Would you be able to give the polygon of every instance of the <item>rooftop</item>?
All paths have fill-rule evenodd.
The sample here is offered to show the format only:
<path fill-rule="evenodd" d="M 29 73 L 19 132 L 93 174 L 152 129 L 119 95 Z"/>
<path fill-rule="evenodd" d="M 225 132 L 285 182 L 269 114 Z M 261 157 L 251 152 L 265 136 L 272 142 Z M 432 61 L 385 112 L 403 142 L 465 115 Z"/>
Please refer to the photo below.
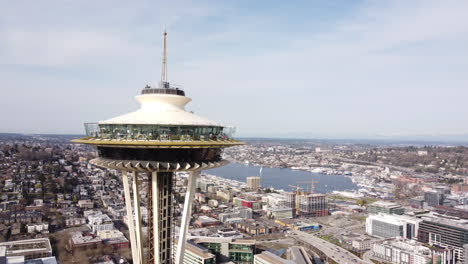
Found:
<path fill-rule="evenodd" d="M 91 235 L 92 234 L 87 235 L 83 235 L 83 233 L 81 232 L 74 232 L 72 233 L 72 237 L 71 239 L 74 245 L 77 245 L 91 243 L 101 242 L 101 239 L 98 237 Z"/>
<path fill-rule="evenodd" d="M 461 229 L 468 230 L 468 220 L 464 219 L 461 219 L 457 217 L 453 217 L 445 215 L 441 215 L 436 213 L 431 212 L 430 214 L 424 215 L 420 218 L 423 220 L 428 222 L 432 222 L 445 225 L 456 227 Z"/>
<path fill-rule="evenodd" d="M 290 251 L 291 258 L 292 258 L 294 263 L 299 264 L 312 264 L 307 253 L 305 251 L 303 247 L 294 246 L 289 249 Z"/>
<path fill-rule="evenodd" d="M 186 250 L 193 254 L 198 256 L 201 258 L 205 259 L 209 259 L 215 257 L 209 250 L 191 241 L 187 241 L 186 246 Z"/>
<path fill-rule="evenodd" d="M 403 251 L 410 252 L 421 255 L 427 255 L 427 256 L 431 255 L 431 250 L 420 243 L 414 240 L 410 240 L 402 238 L 398 238 L 394 239 L 391 239 L 385 240 L 381 243 L 384 245 L 393 246 L 391 247 L 399 249 Z"/>
<path fill-rule="evenodd" d="M 380 207 L 389 208 L 401 207 L 401 206 L 397 204 L 392 202 L 381 201 L 377 201 L 373 203 L 368 206 L 376 206 Z"/>
<path fill-rule="evenodd" d="M 266 251 L 265 251 L 260 254 L 255 255 L 255 259 L 259 259 L 267 262 L 273 264 L 294 264 L 295 262 L 291 260 L 287 260 L 280 257 L 270 252 Z"/>
<path fill-rule="evenodd" d="M 48 238 L 39 238 L 35 239 L 21 240 L 5 242 L 0 243 L 0 248 L 5 248 L 6 257 L 7 256 L 29 254 L 39 251 L 42 252 L 52 252 L 51 244 Z"/>

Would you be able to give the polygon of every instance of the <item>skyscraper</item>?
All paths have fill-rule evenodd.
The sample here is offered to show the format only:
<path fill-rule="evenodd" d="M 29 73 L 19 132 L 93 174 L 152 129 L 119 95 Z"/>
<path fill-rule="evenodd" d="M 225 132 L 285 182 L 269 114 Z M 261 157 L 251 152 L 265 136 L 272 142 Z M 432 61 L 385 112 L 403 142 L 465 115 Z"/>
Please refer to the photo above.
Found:
<path fill-rule="evenodd" d="M 246 177 L 246 184 L 248 189 L 253 190 L 258 190 L 260 187 L 260 177 L 256 176 L 252 176 L 250 177 Z"/>
<path fill-rule="evenodd" d="M 87 136 L 72 141 L 97 146 L 99 157 L 90 161 L 94 165 L 122 171 L 122 175 L 132 252 L 133 263 L 174 263 L 172 253 L 173 237 L 173 221 L 172 198 L 174 171 L 190 171 L 177 250 L 175 258 L 177 263 L 183 258 L 186 237 L 190 216 L 191 205 L 195 188 L 196 178 L 200 170 L 222 166 L 226 162 L 221 158 L 222 148 L 243 144 L 231 138 L 234 130 L 185 110 L 185 105 L 191 101 L 182 89 L 170 85 L 167 78 L 166 33 L 165 31 L 162 69 L 160 86 L 154 88 L 147 85 L 135 99 L 141 104 L 140 110 L 96 123 L 85 123 Z M 148 208 L 149 214 L 148 225 L 149 242 L 144 244 L 140 207 L 139 180 L 148 181 Z M 143 249 L 145 244 L 149 245 L 149 254 L 145 255 Z M 132 186 L 133 200 L 131 196 L 130 185 Z M 129 184 L 129 173 L 132 184 Z"/>

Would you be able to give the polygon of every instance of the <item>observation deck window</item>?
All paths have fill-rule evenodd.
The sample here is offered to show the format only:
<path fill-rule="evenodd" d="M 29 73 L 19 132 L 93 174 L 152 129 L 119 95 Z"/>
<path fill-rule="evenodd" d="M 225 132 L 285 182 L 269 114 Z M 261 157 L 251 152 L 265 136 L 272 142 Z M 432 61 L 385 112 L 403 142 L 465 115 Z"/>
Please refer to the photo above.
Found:
<path fill-rule="evenodd" d="M 108 124 L 86 123 L 85 128 L 88 137 L 103 139 L 118 140 L 164 140 L 188 141 L 199 140 L 204 141 L 215 140 L 228 140 L 232 139 L 235 131 L 233 127 L 198 126 L 187 126 L 151 125 L 119 124 Z"/>

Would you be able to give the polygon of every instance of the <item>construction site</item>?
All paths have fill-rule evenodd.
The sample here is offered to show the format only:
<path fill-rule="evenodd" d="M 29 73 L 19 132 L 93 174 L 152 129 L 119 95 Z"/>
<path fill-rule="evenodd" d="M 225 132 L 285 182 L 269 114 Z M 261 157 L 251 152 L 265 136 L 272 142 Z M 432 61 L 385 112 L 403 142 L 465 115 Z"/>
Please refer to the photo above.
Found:
<path fill-rule="evenodd" d="M 296 189 L 296 191 L 288 194 L 287 198 L 293 208 L 295 208 L 295 217 L 302 217 L 306 216 L 313 217 L 328 216 L 328 206 L 327 199 L 325 194 L 314 194 L 314 184 L 318 182 L 315 181 L 302 181 L 296 183 L 301 184 L 305 183 L 310 184 L 310 192 L 302 191 L 300 190 L 304 188 L 297 185 L 290 185 L 288 186 Z"/>

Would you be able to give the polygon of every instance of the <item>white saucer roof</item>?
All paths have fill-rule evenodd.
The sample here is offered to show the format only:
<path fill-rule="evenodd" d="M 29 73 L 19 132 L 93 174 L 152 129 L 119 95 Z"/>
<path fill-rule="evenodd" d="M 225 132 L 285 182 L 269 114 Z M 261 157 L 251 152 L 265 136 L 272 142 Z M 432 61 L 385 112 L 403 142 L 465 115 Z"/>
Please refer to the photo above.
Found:
<path fill-rule="evenodd" d="M 113 118 L 99 122 L 99 124 L 110 124 L 155 125 L 176 125 L 211 126 L 222 127 L 222 125 L 216 122 L 194 114 L 185 110 L 185 105 L 192 100 L 186 96 L 167 94 L 143 94 L 135 97 L 136 100 L 140 102 L 141 106 L 139 110 Z"/>

